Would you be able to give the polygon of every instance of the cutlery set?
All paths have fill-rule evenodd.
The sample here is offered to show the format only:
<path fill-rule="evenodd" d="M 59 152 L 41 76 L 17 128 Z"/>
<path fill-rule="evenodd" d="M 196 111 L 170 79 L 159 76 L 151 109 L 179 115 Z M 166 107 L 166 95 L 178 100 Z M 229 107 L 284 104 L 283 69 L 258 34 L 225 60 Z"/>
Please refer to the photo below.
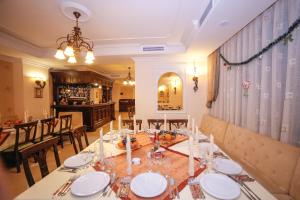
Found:
<path fill-rule="evenodd" d="M 253 200 L 261 200 L 261 198 L 256 195 L 244 182 L 245 181 L 242 181 L 234 176 L 228 175 L 227 176 L 236 182 L 241 186 L 241 191 L 246 195 L 248 199 Z"/>
<path fill-rule="evenodd" d="M 204 200 L 205 198 L 205 194 L 204 194 L 200 185 L 198 181 L 194 181 L 196 180 L 193 178 L 189 178 L 188 182 L 189 188 L 191 192 L 192 196 L 194 200 Z"/>
<path fill-rule="evenodd" d="M 168 190 L 170 199 L 176 199 L 174 198 L 180 199 L 179 191 L 178 190 L 178 186 L 177 188 L 175 180 L 173 177 L 169 177 L 169 179 L 167 175 L 166 177 L 167 179 L 169 184 L 169 188 Z"/>
<path fill-rule="evenodd" d="M 60 187 L 53 193 L 53 197 L 56 196 L 65 196 L 68 192 L 69 191 L 72 184 L 78 177 L 79 179 L 79 175 L 74 175 L 76 176 L 73 176 L 65 183 Z"/>
<path fill-rule="evenodd" d="M 78 168 L 72 168 L 64 167 L 65 166 L 61 167 L 57 170 L 59 171 L 66 172 L 74 173 L 78 173 L 76 172 L 80 169 Z"/>
<path fill-rule="evenodd" d="M 118 189 L 117 193 L 117 197 L 122 198 L 127 198 L 129 194 L 130 188 L 131 177 L 127 176 L 128 177 L 123 177 L 120 182 L 120 187 Z"/>
<path fill-rule="evenodd" d="M 110 176 L 110 182 L 104 189 L 101 194 L 101 198 L 102 197 L 108 196 L 109 197 L 112 191 L 114 183 L 117 181 L 118 177 L 117 178 L 115 173 L 112 173 Z"/>

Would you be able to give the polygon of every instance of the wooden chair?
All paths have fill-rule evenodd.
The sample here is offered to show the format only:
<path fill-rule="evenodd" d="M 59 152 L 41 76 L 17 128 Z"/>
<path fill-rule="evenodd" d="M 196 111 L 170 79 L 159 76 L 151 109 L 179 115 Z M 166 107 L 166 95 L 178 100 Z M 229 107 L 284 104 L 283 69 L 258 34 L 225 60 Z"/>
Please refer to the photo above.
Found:
<path fill-rule="evenodd" d="M 40 120 L 41 124 L 41 134 L 40 141 L 42 141 L 50 138 L 53 137 L 54 131 L 55 125 L 56 127 L 55 117 L 51 117 L 49 118 Z"/>
<path fill-rule="evenodd" d="M 15 143 L 14 145 L 9 147 L 2 152 L 3 155 L 13 159 L 10 160 L 15 160 L 16 167 L 17 171 L 17 173 L 19 173 L 21 169 L 20 168 L 20 161 L 21 163 L 20 156 L 20 150 L 21 150 L 34 144 L 35 143 L 36 133 L 38 121 L 35 121 L 31 122 L 19 124 L 17 124 L 13 127 L 16 129 L 15 141 Z M 23 139 L 23 135 L 24 136 L 24 140 L 21 141 L 21 135 Z"/>
<path fill-rule="evenodd" d="M 60 143 L 62 148 L 64 148 L 63 143 L 63 138 L 64 136 L 68 136 L 71 142 L 72 142 L 71 136 L 72 130 L 72 114 L 67 114 L 69 115 L 62 115 L 58 118 L 60 118 L 60 129 L 58 133 L 54 133 L 55 137 L 57 134 L 60 138 Z"/>
<path fill-rule="evenodd" d="M 148 122 L 149 130 L 152 124 L 155 128 L 156 129 L 160 130 L 161 126 L 163 126 L 164 122 L 164 120 L 162 119 L 148 119 Z"/>
<path fill-rule="evenodd" d="M 128 118 L 131 119 L 132 119 L 135 114 L 135 106 L 131 106 L 129 107 L 128 108 Z"/>
<path fill-rule="evenodd" d="M 81 138 L 83 135 L 86 143 L 86 146 L 90 145 L 89 144 L 86 132 L 86 130 L 85 126 L 81 126 L 79 127 L 78 127 L 71 132 L 71 141 L 73 145 L 74 150 L 76 154 L 78 153 L 78 149 L 77 148 L 75 139 L 76 139 L 79 147 L 79 150 L 82 151 L 83 149 L 83 147 Z"/>
<path fill-rule="evenodd" d="M 122 125 L 127 127 L 128 128 L 132 130 L 134 129 L 133 120 L 131 119 L 125 119 L 123 120 L 122 121 Z M 138 119 L 136 120 L 136 124 L 139 128 L 140 131 L 141 129 L 142 120 Z"/>
<path fill-rule="evenodd" d="M 36 161 L 38 162 L 42 178 L 49 174 L 49 172 L 46 158 L 47 150 L 53 146 L 53 150 L 57 167 L 61 165 L 58 152 L 57 145 L 59 138 L 57 137 L 53 137 L 53 138 L 46 140 L 43 141 L 26 148 L 22 149 L 20 152 L 26 177 L 28 184 L 30 187 L 35 184 L 35 182 L 32 175 L 31 170 L 29 166 L 28 158 L 33 156 Z"/>
<path fill-rule="evenodd" d="M 167 121 L 168 125 L 169 123 L 169 130 L 172 130 L 172 126 L 173 126 L 177 129 L 179 129 L 183 127 L 183 126 L 186 127 L 187 127 L 188 120 L 186 119 L 170 119 L 168 120 Z"/>

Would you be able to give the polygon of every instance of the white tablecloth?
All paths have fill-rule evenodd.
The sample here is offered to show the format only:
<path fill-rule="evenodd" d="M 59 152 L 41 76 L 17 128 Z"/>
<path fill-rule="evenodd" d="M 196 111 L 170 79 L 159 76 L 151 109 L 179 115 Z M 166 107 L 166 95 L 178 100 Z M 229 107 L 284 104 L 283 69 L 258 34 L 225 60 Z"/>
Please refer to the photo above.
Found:
<path fill-rule="evenodd" d="M 56 196 L 53 198 L 52 195 L 55 191 L 71 177 L 74 176 L 74 173 L 63 172 L 56 170 L 47 176 L 27 190 L 19 195 L 16 199 L 23 200 L 27 200 L 38 199 L 40 200 L 44 199 L 76 199 L 80 200 L 85 199 L 97 200 L 102 199 L 117 199 L 115 193 L 113 193 L 108 197 L 101 197 L 101 193 L 90 196 L 85 198 L 81 198 L 73 196 L 70 192 L 63 197 L 58 197 Z M 264 200 L 273 200 L 277 199 L 270 193 L 261 185 L 257 181 L 250 183 L 246 183 L 250 188 Z M 116 155 L 125 152 L 116 148 L 114 144 L 104 143 L 105 155 Z M 184 141 L 175 145 L 171 147 L 171 149 L 188 155 L 188 141 Z M 180 193 L 180 199 L 184 200 L 193 199 L 190 191 L 187 185 Z M 89 149 L 93 151 L 98 149 L 99 143 L 96 141 L 86 148 L 85 151 Z M 95 170 L 91 167 L 81 170 L 77 173 L 84 174 L 90 171 L 94 171 Z M 249 200 L 241 191 L 241 196 L 237 199 L 242 200 Z M 212 200 L 216 199 L 206 194 L 206 200 Z M 204 172 L 199 175 L 199 179 L 205 172 Z M 195 150 L 195 156 L 197 151 Z"/>

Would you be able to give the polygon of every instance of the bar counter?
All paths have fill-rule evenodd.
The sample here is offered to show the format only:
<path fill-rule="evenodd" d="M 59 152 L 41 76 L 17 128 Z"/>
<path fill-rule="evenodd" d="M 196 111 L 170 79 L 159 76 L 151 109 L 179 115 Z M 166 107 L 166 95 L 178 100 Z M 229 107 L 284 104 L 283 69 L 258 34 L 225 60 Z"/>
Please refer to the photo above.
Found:
<path fill-rule="evenodd" d="M 89 105 L 53 105 L 53 108 L 57 109 L 56 110 L 56 116 L 58 116 L 60 111 L 61 112 L 82 112 L 83 124 L 87 126 L 87 131 L 94 131 L 98 128 L 111 121 L 115 119 L 115 118 L 114 102 L 109 103 L 105 103 Z"/>

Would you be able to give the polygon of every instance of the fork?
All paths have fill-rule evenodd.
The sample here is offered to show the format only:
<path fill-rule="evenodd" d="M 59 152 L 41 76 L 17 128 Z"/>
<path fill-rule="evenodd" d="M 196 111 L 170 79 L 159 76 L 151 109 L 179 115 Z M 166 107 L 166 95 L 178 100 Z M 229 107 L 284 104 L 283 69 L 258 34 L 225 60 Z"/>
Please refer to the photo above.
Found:
<path fill-rule="evenodd" d="M 109 190 L 110 185 L 112 185 L 112 184 L 115 180 L 116 174 L 114 173 L 113 172 L 110 176 L 110 182 L 104 189 L 102 193 L 102 195 L 104 198 L 107 194 Z"/>
<path fill-rule="evenodd" d="M 74 175 L 76 176 L 73 176 L 57 190 L 53 195 L 53 196 L 58 195 L 58 196 L 62 196 L 66 195 L 66 194 L 69 190 L 73 182 L 78 178 L 79 178 L 79 175 Z"/>

